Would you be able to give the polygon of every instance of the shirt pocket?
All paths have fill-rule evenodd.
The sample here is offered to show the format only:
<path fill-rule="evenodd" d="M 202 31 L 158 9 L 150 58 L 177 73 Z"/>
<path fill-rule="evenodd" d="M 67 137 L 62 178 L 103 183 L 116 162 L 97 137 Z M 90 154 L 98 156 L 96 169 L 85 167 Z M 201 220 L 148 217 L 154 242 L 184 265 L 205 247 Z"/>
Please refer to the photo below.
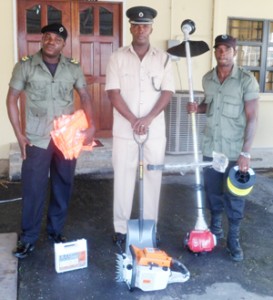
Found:
<path fill-rule="evenodd" d="M 60 83 L 59 86 L 59 95 L 62 101 L 69 103 L 73 102 L 73 83 L 67 82 L 63 83 Z"/>
<path fill-rule="evenodd" d="M 47 83 L 43 82 L 31 82 L 30 85 L 30 87 L 26 89 L 26 91 L 28 95 L 29 100 L 34 102 L 39 101 L 45 101 L 48 93 L 47 92 Z"/>
<path fill-rule="evenodd" d="M 208 115 L 208 117 L 213 115 L 214 102 L 213 101 L 213 96 L 207 95 L 206 94 L 205 100 L 205 104 L 207 104 L 206 115 L 207 117 Z"/>
<path fill-rule="evenodd" d="M 47 111 L 46 109 L 36 108 L 30 108 L 28 111 L 27 115 L 26 126 L 26 132 L 33 135 L 42 136 L 45 134 L 47 126 Z"/>
<path fill-rule="evenodd" d="M 225 96 L 223 99 L 223 102 L 222 115 L 228 118 L 238 118 L 241 114 L 243 111 L 243 105 L 236 103 L 234 98 L 229 96 Z"/>
<path fill-rule="evenodd" d="M 129 71 L 125 71 L 124 73 L 123 71 L 120 77 L 120 89 L 123 90 L 130 90 L 134 87 L 137 86 L 137 77 L 136 72 L 134 73 Z"/>

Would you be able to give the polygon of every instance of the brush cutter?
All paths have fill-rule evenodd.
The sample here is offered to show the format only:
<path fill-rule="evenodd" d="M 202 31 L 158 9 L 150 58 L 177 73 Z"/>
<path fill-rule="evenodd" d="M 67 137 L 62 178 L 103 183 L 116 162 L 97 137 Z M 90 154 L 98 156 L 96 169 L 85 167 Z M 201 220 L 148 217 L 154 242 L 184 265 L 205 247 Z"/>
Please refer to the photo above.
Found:
<path fill-rule="evenodd" d="M 192 129 L 193 142 L 194 154 L 194 165 L 196 184 L 195 188 L 197 197 L 197 219 L 194 230 L 187 234 L 187 236 L 184 241 L 184 245 L 188 247 L 192 252 L 196 253 L 207 252 L 212 251 L 216 244 L 216 238 L 209 229 L 205 220 L 203 209 L 202 188 L 201 182 L 200 169 L 198 145 L 196 125 L 196 113 L 191 113 Z M 187 65 L 189 89 L 189 101 L 193 103 L 194 102 L 194 98 L 192 81 L 191 58 L 191 49 L 194 57 L 195 56 L 208 52 L 209 48 L 204 41 L 196 42 L 189 41 L 189 35 L 195 31 L 195 23 L 191 20 L 184 20 L 181 25 L 181 29 L 184 35 L 184 39 L 183 43 L 167 50 L 168 53 L 178 56 L 182 57 L 186 57 L 187 61 Z"/>
<path fill-rule="evenodd" d="M 127 255 L 130 255 L 130 250 L 129 248 L 131 244 L 140 248 L 150 247 L 152 248 L 156 246 L 156 226 L 154 220 L 144 220 L 143 217 L 143 186 L 144 188 L 143 179 L 144 168 L 143 163 L 143 149 L 145 144 L 148 139 L 148 131 L 146 135 L 137 135 L 133 132 L 134 139 L 138 146 L 138 164 L 139 162 L 138 171 L 138 177 L 139 199 L 139 219 L 131 220 L 127 221 L 127 229 L 126 246 L 125 251 Z"/>
<path fill-rule="evenodd" d="M 201 167 L 211 167 L 218 172 L 224 173 L 228 164 L 228 159 L 225 154 L 213 151 L 213 160 L 204 162 L 205 161 L 201 161 L 197 163 L 180 164 L 170 165 L 172 164 L 158 165 L 148 164 L 147 167 L 148 171 L 164 170 L 179 171 L 183 176 L 184 172 L 183 169 L 191 169 L 196 167 L 197 165 Z"/>
<path fill-rule="evenodd" d="M 180 262 L 170 257 L 163 251 L 156 248 L 147 248 L 141 249 L 130 244 L 130 255 L 125 254 L 117 254 L 117 264 L 116 281 L 126 283 L 130 291 L 133 291 L 136 287 L 144 291 L 152 291 L 165 289 L 169 283 L 183 283 L 190 279 L 190 274 L 187 268 Z"/>

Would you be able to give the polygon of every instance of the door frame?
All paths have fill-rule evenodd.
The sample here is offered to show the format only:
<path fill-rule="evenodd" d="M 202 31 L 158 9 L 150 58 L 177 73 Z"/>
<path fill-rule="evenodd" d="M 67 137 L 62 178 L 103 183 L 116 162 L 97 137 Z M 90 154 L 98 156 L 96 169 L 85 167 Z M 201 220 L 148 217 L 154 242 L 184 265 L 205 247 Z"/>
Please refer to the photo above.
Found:
<path fill-rule="evenodd" d="M 12 0 L 13 14 L 13 42 L 14 46 L 13 48 L 14 64 L 19 61 L 18 50 L 18 33 L 17 26 L 18 28 L 17 11 L 17 0 Z M 127 23 L 126 24 L 127 19 L 125 18 L 123 18 L 122 23 L 123 30 L 122 31 L 121 46 L 125 45 L 126 43 L 126 33 L 124 29 L 125 28 Z M 125 13 L 127 8 L 125 8 L 126 0 L 111 0 L 105 1 L 101 0 L 93 1 L 95 2 L 113 2 L 122 3 L 123 10 L 122 15 L 125 16 Z"/>

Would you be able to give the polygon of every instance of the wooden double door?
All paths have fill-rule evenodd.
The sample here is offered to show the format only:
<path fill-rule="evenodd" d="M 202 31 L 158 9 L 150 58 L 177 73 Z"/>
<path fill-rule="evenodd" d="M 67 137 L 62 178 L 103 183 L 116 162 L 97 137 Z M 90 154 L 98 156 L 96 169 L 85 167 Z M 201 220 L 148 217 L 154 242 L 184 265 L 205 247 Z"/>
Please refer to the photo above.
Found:
<path fill-rule="evenodd" d="M 112 52 L 121 46 L 122 28 L 122 4 L 111 2 L 98 2 L 79 0 L 53 0 L 49 1 L 39 0 L 17 0 L 18 28 L 18 52 L 19 58 L 23 56 L 33 54 L 40 49 L 41 29 L 45 25 L 56 22 L 61 22 L 67 29 L 69 33 L 63 53 L 67 56 L 75 59 L 79 61 L 85 74 L 90 94 L 92 95 L 95 120 L 97 130 L 96 137 L 110 137 L 112 128 L 112 107 L 104 91 L 106 66 L 109 58 Z M 78 109 L 80 104 L 76 94 L 75 95 L 75 104 Z M 24 118 L 24 104 L 22 104 L 21 110 L 22 116 L 22 121 Z"/>

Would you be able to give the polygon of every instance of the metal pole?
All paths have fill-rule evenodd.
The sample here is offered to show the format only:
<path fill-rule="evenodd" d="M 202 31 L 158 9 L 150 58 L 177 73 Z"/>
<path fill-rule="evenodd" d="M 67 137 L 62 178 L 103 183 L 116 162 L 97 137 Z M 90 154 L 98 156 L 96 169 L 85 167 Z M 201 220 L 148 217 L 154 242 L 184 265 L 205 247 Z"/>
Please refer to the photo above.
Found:
<path fill-rule="evenodd" d="M 196 230 L 206 230 L 208 227 L 204 218 L 203 208 L 202 193 L 202 189 L 200 173 L 200 166 L 198 165 L 199 161 L 198 148 L 198 142 L 196 124 L 196 113 L 191 113 L 192 131 L 193 140 L 194 156 L 194 161 L 196 165 L 195 168 L 196 189 L 197 201 L 197 219 L 195 227 Z M 185 45 L 186 51 L 187 67 L 188 75 L 189 93 L 190 97 L 189 100 L 192 104 L 194 102 L 194 98 L 192 78 L 191 62 L 191 58 L 189 40 L 189 35 L 193 28 L 188 24 L 182 25 L 182 31 L 184 34 Z"/>

